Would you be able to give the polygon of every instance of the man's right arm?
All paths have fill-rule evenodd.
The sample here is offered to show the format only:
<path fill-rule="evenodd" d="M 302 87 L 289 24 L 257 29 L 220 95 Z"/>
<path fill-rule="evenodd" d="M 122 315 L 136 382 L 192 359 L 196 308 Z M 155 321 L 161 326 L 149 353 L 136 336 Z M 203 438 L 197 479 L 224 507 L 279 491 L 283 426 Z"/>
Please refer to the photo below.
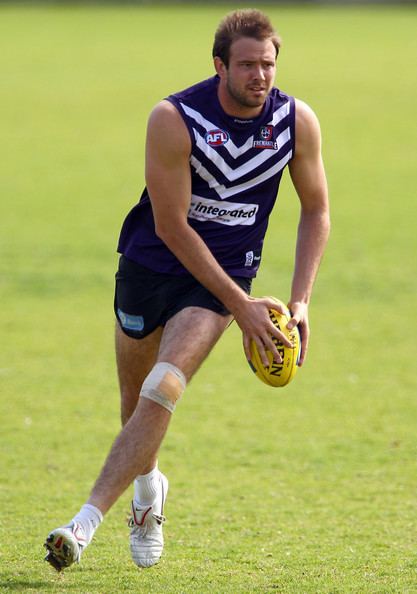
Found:
<path fill-rule="evenodd" d="M 245 354 L 250 359 L 250 339 L 256 342 L 266 364 L 265 348 L 270 350 L 279 362 L 280 357 L 271 337 L 272 335 L 291 347 L 287 338 L 275 328 L 268 316 L 268 308 L 278 306 L 272 298 L 255 299 L 246 295 L 227 274 L 218 263 L 201 237 L 188 223 L 187 217 L 191 200 L 191 179 L 189 158 L 191 150 L 191 141 L 185 124 L 176 108 L 169 102 L 163 101 L 153 110 L 149 119 L 146 146 L 146 182 L 153 210 L 156 232 L 158 236 L 192 275 L 221 301 L 231 312 L 242 331 Z"/>

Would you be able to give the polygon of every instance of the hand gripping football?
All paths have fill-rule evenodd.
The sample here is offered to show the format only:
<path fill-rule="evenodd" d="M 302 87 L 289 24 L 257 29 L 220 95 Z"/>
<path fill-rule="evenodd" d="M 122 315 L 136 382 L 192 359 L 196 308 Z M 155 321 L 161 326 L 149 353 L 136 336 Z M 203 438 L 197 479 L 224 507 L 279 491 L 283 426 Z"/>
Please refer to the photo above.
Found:
<path fill-rule="evenodd" d="M 289 310 L 284 305 L 286 312 L 285 314 L 273 309 L 269 309 L 269 315 L 271 320 L 276 327 L 287 336 L 294 346 L 294 348 L 290 348 L 285 346 L 274 337 L 272 338 L 282 359 L 282 363 L 279 364 L 274 361 L 270 351 L 266 351 L 269 363 L 269 367 L 264 367 L 256 344 L 252 339 L 251 346 L 251 360 L 249 364 L 253 371 L 259 379 L 268 385 L 274 387 L 282 387 L 288 384 L 292 380 L 296 373 L 301 351 L 301 337 L 297 326 L 290 331 L 286 326 L 291 317 Z"/>

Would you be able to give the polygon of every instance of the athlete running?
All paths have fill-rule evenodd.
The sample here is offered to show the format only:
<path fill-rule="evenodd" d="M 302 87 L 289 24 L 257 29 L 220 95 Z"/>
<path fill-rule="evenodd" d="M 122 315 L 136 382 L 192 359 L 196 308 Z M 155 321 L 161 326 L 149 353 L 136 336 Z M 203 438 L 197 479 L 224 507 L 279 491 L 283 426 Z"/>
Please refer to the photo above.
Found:
<path fill-rule="evenodd" d="M 244 352 L 250 359 L 249 340 L 254 339 L 266 364 L 266 350 L 271 350 L 277 363 L 281 361 L 273 337 L 290 347 L 289 340 L 270 322 L 268 307 L 280 308 L 271 297 L 257 298 L 249 296 L 251 283 L 259 268 L 268 220 L 275 203 L 282 174 L 287 165 L 300 201 L 296 256 L 289 306 L 292 316 L 288 327 L 299 326 L 303 341 L 300 365 L 305 361 L 309 341 L 308 310 L 313 285 L 329 233 L 329 212 L 326 180 L 322 161 L 320 126 L 312 110 L 304 103 L 273 87 L 280 41 L 267 16 L 257 10 L 241 10 L 225 16 L 215 35 L 213 54 L 216 75 L 160 102 L 150 114 L 146 144 L 146 187 L 141 198 L 125 220 L 119 242 L 120 262 L 116 277 L 115 305 L 116 325 L 116 353 L 120 385 L 123 428 L 116 439 L 87 502 L 68 524 L 52 531 L 46 539 L 47 561 L 59 571 L 77 561 L 107 512 L 130 484 L 134 483 L 130 539 L 133 561 L 142 568 L 158 563 L 163 549 L 164 506 L 169 482 L 157 467 L 157 455 L 177 403 L 192 377 L 233 318 L 242 330 Z"/>

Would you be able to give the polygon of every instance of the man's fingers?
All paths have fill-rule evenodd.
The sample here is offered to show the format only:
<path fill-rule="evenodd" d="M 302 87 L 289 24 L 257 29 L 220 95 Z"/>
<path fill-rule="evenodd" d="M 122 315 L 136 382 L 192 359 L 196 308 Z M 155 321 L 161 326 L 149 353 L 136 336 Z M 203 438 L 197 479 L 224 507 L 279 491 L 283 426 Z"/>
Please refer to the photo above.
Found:
<path fill-rule="evenodd" d="M 253 339 L 256 345 L 261 361 L 264 366 L 265 367 L 269 367 L 269 361 L 265 351 L 265 347 L 263 342 L 262 341 L 259 337 L 257 337 Z"/>
<path fill-rule="evenodd" d="M 264 341 L 264 345 L 265 349 L 266 349 L 272 353 L 273 358 L 276 363 L 282 363 L 282 357 L 279 351 L 276 342 L 271 338 L 273 337 L 269 337 Z M 288 341 L 289 343 L 287 346 L 293 347 L 292 343 Z M 286 337 L 281 333 L 280 333 L 285 340 L 287 341 Z M 278 342 L 282 343 L 281 337 L 280 337 Z"/>
<path fill-rule="evenodd" d="M 299 361 L 298 366 L 301 367 L 304 363 L 306 359 L 308 350 L 309 338 L 308 332 L 305 337 L 302 338 L 301 343 L 301 352 Z"/>
<path fill-rule="evenodd" d="M 298 325 L 300 321 L 299 317 L 295 316 L 293 316 L 289 321 L 286 326 L 288 330 L 291 330 Z"/>
<path fill-rule="evenodd" d="M 276 327 L 268 314 L 267 309 L 273 309 L 285 315 L 288 315 L 288 309 L 282 302 L 272 297 L 265 297 L 261 299 L 252 299 L 258 303 L 251 305 L 255 308 L 254 323 L 250 323 L 250 318 L 242 319 L 241 326 L 243 334 L 243 345 L 245 354 L 248 361 L 251 361 L 251 340 L 256 345 L 260 360 L 265 367 L 269 367 L 270 363 L 269 357 L 272 355 L 274 361 L 278 363 L 282 363 L 282 358 L 279 351 L 281 345 L 287 348 L 294 348 L 294 344 L 287 335 L 285 327 L 283 331 Z M 299 324 L 299 317 L 296 313 L 287 324 L 287 328 L 290 330 Z M 258 305 L 262 306 L 261 310 Z"/>
<path fill-rule="evenodd" d="M 262 362 L 265 367 L 269 367 L 270 363 L 268 358 L 267 351 L 271 353 L 273 358 L 276 363 L 282 363 L 282 357 L 278 349 L 279 344 L 285 344 L 285 346 L 290 348 L 294 348 L 294 344 L 281 332 L 276 329 L 274 335 L 278 340 L 274 340 L 271 335 L 266 335 L 268 336 L 262 338 L 258 337 L 253 339 L 256 345 Z"/>
<path fill-rule="evenodd" d="M 244 336 L 243 334 L 243 346 L 246 358 L 249 362 L 251 360 L 251 356 L 250 341 L 249 337 L 245 334 Z"/>
<path fill-rule="evenodd" d="M 287 336 L 282 332 L 271 322 L 271 328 L 270 332 L 272 336 L 273 336 L 282 344 L 287 347 L 292 348 L 293 344 Z M 276 351 L 276 349 L 275 345 L 271 339 L 271 341 L 275 348 Z"/>
<path fill-rule="evenodd" d="M 293 315 L 287 324 L 288 330 L 293 330 L 297 325 L 299 330 L 301 341 L 301 351 L 298 366 L 301 367 L 306 359 L 308 349 L 309 337 L 309 329 L 308 324 L 304 321 L 300 321 L 301 316 L 297 315 Z"/>
<path fill-rule="evenodd" d="M 270 309 L 273 309 L 285 315 L 287 313 L 287 309 L 284 303 L 272 296 L 269 296 L 262 299 L 263 303 Z"/>

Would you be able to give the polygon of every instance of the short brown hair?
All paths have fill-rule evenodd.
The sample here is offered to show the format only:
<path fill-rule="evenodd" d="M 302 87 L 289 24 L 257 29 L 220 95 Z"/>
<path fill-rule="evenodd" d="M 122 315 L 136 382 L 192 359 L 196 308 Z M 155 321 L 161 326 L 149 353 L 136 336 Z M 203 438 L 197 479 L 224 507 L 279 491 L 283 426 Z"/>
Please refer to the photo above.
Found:
<path fill-rule="evenodd" d="M 230 48 L 233 42 L 242 37 L 250 37 L 261 41 L 270 39 L 274 45 L 277 57 L 281 44 L 281 40 L 272 25 L 268 17 L 260 11 L 255 9 L 247 9 L 243 10 L 237 10 L 230 13 L 221 21 L 216 31 L 212 53 L 213 57 L 219 57 L 226 66 L 229 67 Z"/>

